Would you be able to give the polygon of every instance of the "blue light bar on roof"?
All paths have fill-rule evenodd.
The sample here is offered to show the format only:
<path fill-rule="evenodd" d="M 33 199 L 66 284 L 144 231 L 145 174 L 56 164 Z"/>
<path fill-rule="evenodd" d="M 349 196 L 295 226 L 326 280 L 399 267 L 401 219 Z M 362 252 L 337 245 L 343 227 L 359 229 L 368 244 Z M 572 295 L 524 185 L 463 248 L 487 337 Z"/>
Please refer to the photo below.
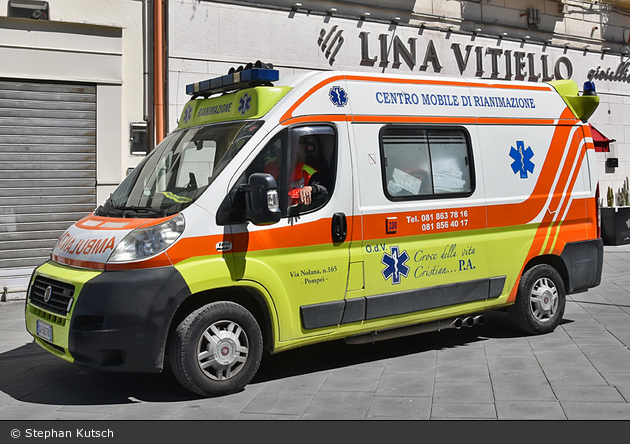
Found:
<path fill-rule="evenodd" d="M 234 71 L 227 75 L 187 85 L 186 90 L 186 95 L 198 96 L 202 95 L 207 96 L 217 93 L 263 85 L 273 85 L 270 83 L 279 79 L 279 70 L 260 68 L 253 68 L 239 71 Z"/>

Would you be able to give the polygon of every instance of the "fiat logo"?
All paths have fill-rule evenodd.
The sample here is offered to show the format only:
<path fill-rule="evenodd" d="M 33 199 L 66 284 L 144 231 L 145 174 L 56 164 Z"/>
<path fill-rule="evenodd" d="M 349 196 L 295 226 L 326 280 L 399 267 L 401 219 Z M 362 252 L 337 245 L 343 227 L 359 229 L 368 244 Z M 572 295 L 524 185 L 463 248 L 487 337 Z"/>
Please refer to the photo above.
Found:
<path fill-rule="evenodd" d="M 45 289 L 44 296 L 44 301 L 49 303 L 53 290 L 51 286 L 49 286 Z"/>

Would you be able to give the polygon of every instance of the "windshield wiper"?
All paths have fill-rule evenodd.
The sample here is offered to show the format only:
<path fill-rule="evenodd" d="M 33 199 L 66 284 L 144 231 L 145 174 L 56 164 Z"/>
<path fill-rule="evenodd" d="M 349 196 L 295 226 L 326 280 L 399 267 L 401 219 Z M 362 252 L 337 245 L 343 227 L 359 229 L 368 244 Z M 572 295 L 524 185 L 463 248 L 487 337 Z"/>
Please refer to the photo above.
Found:
<path fill-rule="evenodd" d="M 134 205 L 127 207 L 117 207 L 116 209 L 122 210 L 123 212 L 122 217 L 125 218 L 128 211 L 129 212 L 135 212 L 144 211 L 151 212 L 156 214 L 160 214 L 162 217 L 166 217 L 166 210 L 161 209 L 157 209 L 150 207 L 141 207 L 133 206 Z"/>
<path fill-rule="evenodd" d="M 166 209 L 157 209 L 152 207 L 144 206 L 128 206 L 120 207 L 116 206 L 112 198 L 110 198 L 109 201 L 111 208 L 122 213 L 121 216 L 122 218 L 126 218 L 129 212 L 139 212 L 143 211 L 150 212 L 161 215 L 162 217 L 166 217 Z"/>

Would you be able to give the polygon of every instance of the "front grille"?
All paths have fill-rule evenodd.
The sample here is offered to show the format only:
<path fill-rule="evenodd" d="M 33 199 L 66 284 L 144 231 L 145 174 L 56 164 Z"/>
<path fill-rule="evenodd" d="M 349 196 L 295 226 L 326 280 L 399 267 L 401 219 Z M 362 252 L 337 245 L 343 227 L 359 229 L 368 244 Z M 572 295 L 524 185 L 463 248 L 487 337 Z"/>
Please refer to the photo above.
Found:
<path fill-rule="evenodd" d="M 61 316 L 66 316 L 72 306 L 74 291 L 74 285 L 41 276 L 37 276 L 31 288 L 29 297 L 31 304 L 40 308 Z M 44 300 L 46 291 L 49 286 L 52 290 L 48 301 Z"/>
<path fill-rule="evenodd" d="M 36 317 L 45 321 L 49 323 L 58 325 L 63 327 L 66 323 L 66 318 L 62 317 L 52 314 L 33 306 L 33 304 L 29 304 L 29 312 Z"/>

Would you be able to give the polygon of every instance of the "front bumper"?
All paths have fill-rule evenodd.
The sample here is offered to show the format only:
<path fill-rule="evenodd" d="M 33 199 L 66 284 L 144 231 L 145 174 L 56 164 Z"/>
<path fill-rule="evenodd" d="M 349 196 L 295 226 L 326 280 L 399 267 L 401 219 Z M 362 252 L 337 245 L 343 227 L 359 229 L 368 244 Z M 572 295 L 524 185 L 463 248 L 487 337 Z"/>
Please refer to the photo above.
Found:
<path fill-rule="evenodd" d="M 34 273 L 35 280 L 40 272 L 48 278 L 75 285 L 74 301 L 66 317 L 51 313 L 31 298 L 30 291 L 27 300 L 26 313 L 27 329 L 42 347 L 62 358 L 80 365 L 116 371 L 141 372 L 159 372 L 163 369 L 164 352 L 171 321 L 178 306 L 190 293 L 188 286 L 178 271 L 173 266 L 151 269 L 100 272 L 88 272 L 48 262 Z M 52 342 L 37 335 L 37 320 L 52 325 Z"/>

